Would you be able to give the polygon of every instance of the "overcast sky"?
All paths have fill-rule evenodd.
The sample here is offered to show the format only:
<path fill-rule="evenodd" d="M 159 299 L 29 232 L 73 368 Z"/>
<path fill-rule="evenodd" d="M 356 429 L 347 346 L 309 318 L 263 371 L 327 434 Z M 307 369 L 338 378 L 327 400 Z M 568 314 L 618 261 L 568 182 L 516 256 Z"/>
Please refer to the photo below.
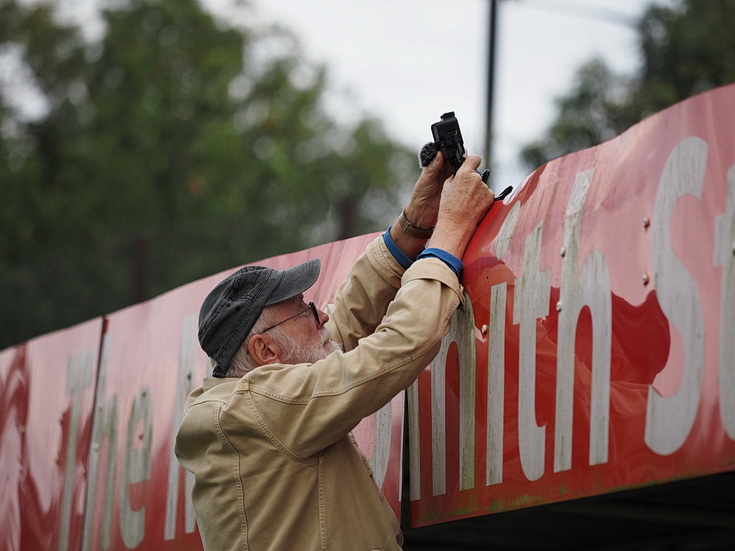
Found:
<path fill-rule="evenodd" d="M 431 137 L 429 127 L 446 111 L 456 111 L 468 149 L 483 154 L 487 99 L 489 0 L 372 0 L 368 2 L 337 0 L 249 0 L 249 6 L 240 10 L 240 15 L 252 22 L 279 23 L 295 31 L 302 43 L 304 55 L 310 60 L 328 65 L 335 97 L 350 97 L 350 102 L 334 101 L 335 112 L 347 117 L 361 110 L 381 117 L 392 135 L 418 150 Z M 519 149 L 525 144 L 540 137 L 555 115 L 554 99 L 568 90 L 576 69 L 594 55 L 602 57 L 616 72 L 633 73 L 640 62 L 636 43 L 637 33 L 629 24 L 642 13 L 651 0 L 499 0 L 495 105 L 495 169 L 501 185 L 517 183 L 524 175 L 516 161 Z M 206 0 L 216 13 L 233 16 L 232 0 Z M 658 4 L 671 4 L 671 0 L 658 0 Z"/>
<path fill-rule="evenodd" d="M 366 112 L 382 119 L 391 135 L 418 151 L 431 137 L 429 128 L 445 111 L 456 111 L 469 151 L 484 154 L 486 120 L 490 0 L 247 0 L 199 0 L 221 18 L 249 26 L 277 23 L 292 30 L 300 40 L 303 55 L 311 62 L 327 64 L 330 75 L 330 108 L 337 117 L 348 121 Z M 526 174 L 516 159 L 522 146 L 541 137 L 556 113 L 554 99 L 569 91 L 574 74 L 581 64 L 595 56 L 603 58 L 617 73 L 632 74 L 640 63 L 636 41 L 638 36 L 631 24 L 653 0 L 498 0 L 498 22 L 494 125 L 495 144 L 493 165 L 497 188 L 518 184 Z M 56 0 L 62 13 L 72 13 L 77 20 L 87 21 L 87 29 L 94 28 L 93 8 L 110 0 Z M 671 5 L 677 0 L 654 0 L 659 4 Z"/>

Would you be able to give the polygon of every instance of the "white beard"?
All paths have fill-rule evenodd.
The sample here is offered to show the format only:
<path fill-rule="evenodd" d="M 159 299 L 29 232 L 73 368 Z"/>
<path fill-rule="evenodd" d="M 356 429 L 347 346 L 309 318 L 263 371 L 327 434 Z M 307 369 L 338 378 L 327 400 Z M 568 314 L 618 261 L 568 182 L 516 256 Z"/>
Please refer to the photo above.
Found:
<path fill-rule="evenodd" d="M 320 340 L 306 345 L 301 345 L 295 341 L 292 337 L 284 332 L 283 338 L 279 339 L 284 355 L 283 362 L 289 364 L 314 363 L 327 357 L 333 352 L 342 350 L 340 344 L 331 339 L 331 333 L 327 328 L 323 328 L 319 334 Z"/>

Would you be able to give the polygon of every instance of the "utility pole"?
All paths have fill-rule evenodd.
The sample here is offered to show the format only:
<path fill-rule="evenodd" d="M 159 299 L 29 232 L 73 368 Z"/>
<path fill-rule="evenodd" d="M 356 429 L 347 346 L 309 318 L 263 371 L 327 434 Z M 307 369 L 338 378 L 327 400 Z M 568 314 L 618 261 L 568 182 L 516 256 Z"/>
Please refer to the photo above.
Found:
<path fill-rule="evenodd" d="M 499 0 L 489 0 L 490 4 L 489 9 L 488 57 L 487 82 L 486 126 L 486 140 L 485 165 L 488 169 L 495 160 L 493 154 L 493 120 L 495 77 L 495 64 L 497 44 L 497 9 Z"/>
<path fill-rule="evenodd" d="M 484 156 L 486 168 L 491 168 L 496 162 L 494 154 L 494 106 L 496 61 L 497 55 L 498 15 L 500 0 L 489 0 L 488 37 L 487 85 L 486 98 L 486 136 Z M 601 20 L 609 23 L 626 26 L 633 29 L 637 28 L 637 18 L 617 10 L 591 6 L 581 1 L 567 0 L 524 0 L 524 4 L 531 8 L 558 14 L 563 12 L 568 15 Z"/>

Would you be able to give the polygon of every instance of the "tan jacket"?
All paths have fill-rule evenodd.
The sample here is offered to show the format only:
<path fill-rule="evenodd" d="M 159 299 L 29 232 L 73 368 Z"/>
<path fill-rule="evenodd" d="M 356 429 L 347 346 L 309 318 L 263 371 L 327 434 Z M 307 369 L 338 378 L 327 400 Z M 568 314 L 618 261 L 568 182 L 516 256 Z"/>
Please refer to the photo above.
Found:
<path fill-rule="evenodd" d="M 317 551 L 399 550 L 402 537 L 397 522 L 381 491 L 375 485 L 365 460 L 349 433 L 364 418 L 384 406 L 395 394 L 409 386 L 436 355 L 452 314 L 460 302 L 461 290 L 456 276 L 440 259 L 421 259 L 404 272 L 378 237 L 357 261 L 329 311 L 334 335 L 345 346 L 345 353 L 335 353 L 313 365 L 263 365 L 239 379 L 206 379 L 203 387 L 192 392 L 187 401 L 185 415 L 176 440 L 176 457 L 196 478 L 192 497 L 204 546 L 209 551 L 242 550 Z M 387 309 L 385 323 L 379 325 Z"/>

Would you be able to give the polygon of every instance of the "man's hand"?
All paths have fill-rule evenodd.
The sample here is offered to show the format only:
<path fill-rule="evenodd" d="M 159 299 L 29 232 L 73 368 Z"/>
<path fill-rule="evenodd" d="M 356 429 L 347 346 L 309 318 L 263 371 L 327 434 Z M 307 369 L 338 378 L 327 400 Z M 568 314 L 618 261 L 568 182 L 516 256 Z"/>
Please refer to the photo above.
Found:
<path fill-rule="evenodd" d="M 444 163 L 444 158 L 441 152 L 437 152 L 435 157 L 423 170 L 414 187 L 410 201 L 405 210 L 406 218 L 415 225 L 424 228 L 432 228 L 436 225 L 443 186 L 445 181 L 454 174 L 454 169 Z"/>
<path fill-rule="evenodd" d="M 461 259 L 464 253 L 465 249 L 477 226 L 494 202 L 494 194 L 482 180 L 480 175 L 476 171 L 482 161 L 478 155 L 471 155 L 464 162 L 455 175 L 449 177 L 443 185 L 436 226 L 434 233 L 430 241 L 430 246 L 441 249 Z"/>
<path fill-rule="evenodd" d="M 414 225 L 428 230 L 435 227 L 441 200 L 442 190 L 445 182 L 453 173 L 452 167 L 444 165 L 443 153 L 438 152 L 433 161 L 423 168 L 422 172 L 414 187 L 411 198 L 404 211 L 408 221 Z M 423 249 L 426 243 L 426 238 L 413 237 L 405 233 L 398 224 L 394 224 L 390 231 L 391 238 L 399 249 L 410 258 L 415 258 Z"/>

